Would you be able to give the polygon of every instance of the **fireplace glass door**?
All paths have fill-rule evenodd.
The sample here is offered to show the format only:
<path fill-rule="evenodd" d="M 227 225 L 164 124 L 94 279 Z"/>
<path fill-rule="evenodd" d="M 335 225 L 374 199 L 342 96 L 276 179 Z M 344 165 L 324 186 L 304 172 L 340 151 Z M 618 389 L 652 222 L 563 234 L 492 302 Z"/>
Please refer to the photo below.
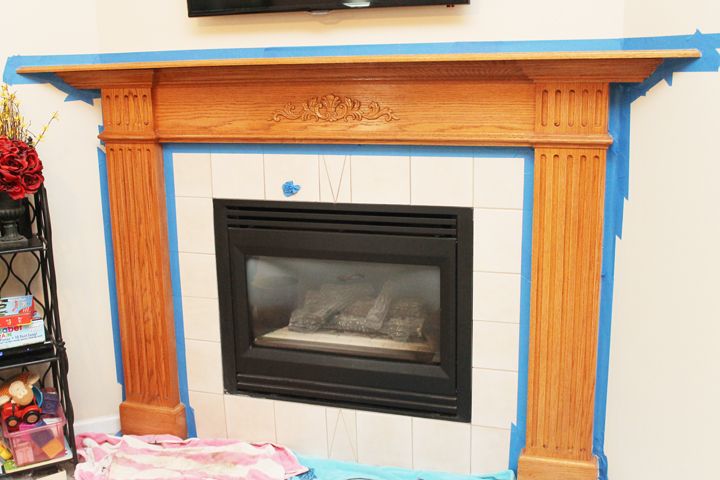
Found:
<path fill-rule="evenodd" d="M 338 354 L 401 360 L 426 363 L 439 363 L 441 351 L 439 339 L 440 331 L 440 267 L 431 266 L 302 258 L 289 258 L 262 256 L 251 256 L 246 261 L 249 308 L 254 346 L 259 346 L 327 352 Z"/>
<path fill-rule="evenodd" d="M 245 201 L 215 199 L 214 205 L 224 384 L 226 391 L 276 398 L 467 421 L 470 413 L 472 260 L 472 209 L 462 208 Z"/>

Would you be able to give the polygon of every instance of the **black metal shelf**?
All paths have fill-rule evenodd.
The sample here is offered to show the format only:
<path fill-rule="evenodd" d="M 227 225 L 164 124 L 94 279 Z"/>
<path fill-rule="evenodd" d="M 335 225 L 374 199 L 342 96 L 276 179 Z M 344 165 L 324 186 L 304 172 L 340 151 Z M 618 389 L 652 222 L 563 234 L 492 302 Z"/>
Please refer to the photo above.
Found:
<path fill-rule="evenodd" d="M 45 250 L 45 245 L 41 239 L 34 235 L 29 241 L 28 245 L 20 247 L 3 248 L 0 243 L 0 255 L 6 255 L 29 252 L 39 252 Z"/>
<path fill-rule="evenodd" d="M 74 413 L 68 386 L 68 361 L 59 316 L 52 243 L 52 233 L 45 189 L 43 186 L 36 194 L 25 202 L 27 206 L 25 214 L 19 223 L 20 231 L 29 241 L 25 246 L 3 247 L 0 241 L 0 297 L 23 295 L 33 295 L 36 310 L 45 323 L 45 343 L 0 350 L 0 378 L 12 374 L 12 369 L 25 370 L 29 367 L 45 365 L 41 379 L 42 385 L 52 385 L 58 392 L 67 422 L 64 430 L 66 442 L 69 448 L 66 457 L 40 462 L 36 465 L 24 466 L 6 474 L 0 473 L 0 478 L 10 477 L 19 472 L 27 473 L 37 469 L 46 469 L 50 465 L 57 464 L 67 461 L 77 462 L 77 456 L 73 426 L 74 420 Z"/>
<path fill-rule="evenodd" d="M 31 352 L 14 356 L 7 359 L 0 358 L 0 371 L 54 361 L 57 361 L 61 358 L 55 353 L 52 345 L 49 345 L 49 351 Z"/>

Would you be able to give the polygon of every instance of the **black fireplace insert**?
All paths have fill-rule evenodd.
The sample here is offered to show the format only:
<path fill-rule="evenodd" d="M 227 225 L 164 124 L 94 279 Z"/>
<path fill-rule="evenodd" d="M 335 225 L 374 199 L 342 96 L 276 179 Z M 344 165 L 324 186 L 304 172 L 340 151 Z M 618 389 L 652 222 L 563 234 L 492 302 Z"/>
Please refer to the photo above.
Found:
<path fill-rule="evenodd" d="M 279 399 L 462 421 L 470 421 L 471 397 L 472 208 L 465 208 L 252 201 L 215 199 L 214 212 L 224 385 L 227 392 L 266 396 Z"/>

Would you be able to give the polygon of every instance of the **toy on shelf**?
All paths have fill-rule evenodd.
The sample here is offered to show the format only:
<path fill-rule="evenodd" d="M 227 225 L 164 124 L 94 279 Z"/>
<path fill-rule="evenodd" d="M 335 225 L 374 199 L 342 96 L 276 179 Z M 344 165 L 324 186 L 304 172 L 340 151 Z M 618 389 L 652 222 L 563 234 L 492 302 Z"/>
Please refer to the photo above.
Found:
<path fill-rule="evenodd" d="M 8 461 L 13 459 L 13 455 L 9 448 L 8 447 L 3 441 L 0 441 L 0 458 L 4 461 L 2 462 Z"/>
<path fill-rule="evenodd" d="M 22 421 L 28 424 L 35 424 L 40 420 L 42 411 L 36 401 L 32 386 L 39 381 L 39 375 L 28 372 L 24 372 L 0 386 L 0 417 L 10 431 L 16 430 Z"/>

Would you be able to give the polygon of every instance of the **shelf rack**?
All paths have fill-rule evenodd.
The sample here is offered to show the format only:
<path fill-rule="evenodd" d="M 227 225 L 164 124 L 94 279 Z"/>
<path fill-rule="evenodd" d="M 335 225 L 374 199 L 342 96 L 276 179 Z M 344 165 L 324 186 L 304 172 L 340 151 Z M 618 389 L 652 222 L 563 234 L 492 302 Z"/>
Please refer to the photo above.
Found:
<path fill-rule="evenodd" d="M 37 464 L 18 468 L 7 474 L 0 472 L 0 478 L 9 477 L 20 472 L 26 473 L 68 461 L 77 462 L 77 455 L 73 425 L 74 421 L 74 413 L 68 386 L 68 362 L 65 344 L 62 335 L 58 305 L 52 241 L 52 232 L 48 207 L 46 190 L 43 186 L 36 194 L 25 200 L 27 206 L 25 214 L 19 223 L 20 232 L 29 239 L 29 243 L 21 247 L 4 248 L 0 242 L 0 296 L 33 295 L 36 309 L 44 320 L 46 339 L 44 343 L 0 351 L 0 379 L 11 375 L 13 370 L 25 370 L 29 367 L 40 368 L 41 385 L 51 385 L 57 390 L 67 421 L 64 431 L 66 444 L 69 450 L 64 456 Z"/>

